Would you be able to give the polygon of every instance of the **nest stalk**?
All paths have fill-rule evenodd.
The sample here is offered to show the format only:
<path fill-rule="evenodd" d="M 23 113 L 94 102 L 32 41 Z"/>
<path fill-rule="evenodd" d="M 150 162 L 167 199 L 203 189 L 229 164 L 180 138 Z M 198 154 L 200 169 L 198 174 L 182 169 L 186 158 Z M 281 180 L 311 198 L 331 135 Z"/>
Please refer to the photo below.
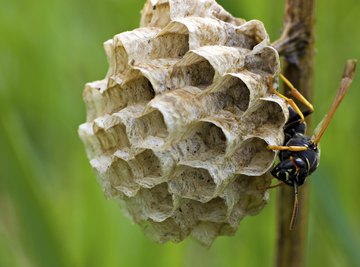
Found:
<path fill-rule="evenodd" d="M 315 20 L 316 0 L 286 0 L 285 6 L 284 25 L 283 35 L 273 44 L 278 51 L 280 55 L 284 56 L 285 62 L 283 72 L 286 77 L 292 82 L 305 97 L 311 101 L 313 93 L 313 77 L 314 55 L 315 31 Z M 296 229 L 289 232 L 289 222 L 292 212 L 292 205 L 290 205 L 294 196 L 292 188 L 283 186 L 278 192 L 277 203 L 277 235 L 276 258 L 275 266 L 280 267 L 297 267 L 304 266 L 306 257 L 306 249 L 308 222 L 308 185 L 304 184 L 301 188 L 299 195 L 301 202 Z M 308 131 L 311 129 L 310 119 L 307 117 Z"/>

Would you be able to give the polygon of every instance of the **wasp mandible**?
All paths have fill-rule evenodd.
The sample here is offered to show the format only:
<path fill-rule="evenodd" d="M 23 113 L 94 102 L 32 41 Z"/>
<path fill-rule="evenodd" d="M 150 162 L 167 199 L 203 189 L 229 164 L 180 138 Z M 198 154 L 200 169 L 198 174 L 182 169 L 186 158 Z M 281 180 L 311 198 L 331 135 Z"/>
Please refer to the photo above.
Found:
<path fill-rule="evenodd" d="M 316 129 L 312 137 L 305 135 L 306 128 L 305 117 L 311 114 L 314 110 L 313 106 L 300 93 L 281 73 L 280 77 L 290 89 L 293 96 L 308 108 L 306 111 L 302 112 L 293 100 L 279 93 L 273 86 L 272 76 L 268 81 L 270 90 L 275 94 L 287 101 L 289 110 L 289 118 L 284 127 L 285 140 L 283 146 L 269 145 L 268 149 L 279 151 L 279 158 L 280 162 L 271 170 L 271 174 L 276 178 L 280 180 L 280 183 L 268 188 L 273 188 L 278 186 L 284 184 L 294 187 L 294 200 L 293 209 L 290 226 L 291 231 L 294 227 L 298 210 L 298 187 L 303 184 L 308 176 L 316 170 L 319 164 L 320 155 L 319 142 L 333 117 L 339 105 L 347 93 L 353 80 L 356 67 L 356 60 L 348 60 L 343 73 L 342 79 L 334 100 L 326 116 Z"/>

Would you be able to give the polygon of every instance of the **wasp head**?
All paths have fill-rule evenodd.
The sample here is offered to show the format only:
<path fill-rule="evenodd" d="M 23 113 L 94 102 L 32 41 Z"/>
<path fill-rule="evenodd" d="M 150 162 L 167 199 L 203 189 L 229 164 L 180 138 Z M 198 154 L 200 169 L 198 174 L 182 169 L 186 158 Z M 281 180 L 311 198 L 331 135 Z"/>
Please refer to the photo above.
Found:
<path fill-rule="evenodd" d="M 295 184 L 299 185 L 303 184 L 307 175 L 303 171 L 307 169 L 306 165 L 303 160 L 299 158 L 295 159 L 293 158 L 289 158 L 291 159 L 285 159 L 275 166 L 271 172 L 272 175 L 278 179 L 291 186 Z"/>

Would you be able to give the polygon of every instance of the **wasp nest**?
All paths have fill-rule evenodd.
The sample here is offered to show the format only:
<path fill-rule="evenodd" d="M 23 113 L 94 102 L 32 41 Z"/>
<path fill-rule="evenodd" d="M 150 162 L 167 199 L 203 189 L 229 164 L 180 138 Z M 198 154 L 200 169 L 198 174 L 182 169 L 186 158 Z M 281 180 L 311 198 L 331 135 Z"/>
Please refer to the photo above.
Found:
<path fill-rule="evenodd" d="M 142 12 L 141 28 L 116 35 L 104 44 L 110 67 L 105 79 L 85 84 L 84 99 L 87 110 L 87 122 L 80 126 L 79 133 L 85 145 L 90 162 L 107 197 L 119 200 L 125 208 L 134 222 L 142 226 L 147 235 L 159 242 L 173 241 L 178 242 L 190 235 L 208 246 L 218 235 L 229 235 L 235 233 L 241 219 L 248 215 L 256 215 L 268 201 L 268 196 L 264 189 L 270 182 L 270 177 L 266 174 L 273 163 L 276 153 L 267 149 L 268 144 L 282 144 L 284 138 L 282 129 L 288 117 L 288 110 L 284 101 L 271 94 L 267 82 L 269 76 L 277 77 L 279 70 L 279 60 L 277 52 L 270 46 L 269 38 L 262 23 L 256 20 L 248 21 L 234 18 L 213 0 L 148 0 Z"/>

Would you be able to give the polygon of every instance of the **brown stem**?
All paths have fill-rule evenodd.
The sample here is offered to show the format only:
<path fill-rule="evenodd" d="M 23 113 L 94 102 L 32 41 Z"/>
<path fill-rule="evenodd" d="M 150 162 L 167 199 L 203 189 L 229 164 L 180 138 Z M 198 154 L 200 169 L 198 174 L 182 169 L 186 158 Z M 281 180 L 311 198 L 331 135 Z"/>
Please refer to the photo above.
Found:
<path fill-rule="evenodd" d="M 286 0 L 284 23 L 284 30 L 282 36 L 273 45 L 285 59 L 284 74 L 307 99 L 311 102 L 313 91 L 313 75 L 314 53 L 315 31 L 314 27 L 315 21 L 315 12 L 316 0 Z M 308 219 L 308 184 L 306 183 L 299 188 L 299 211 L 295 228 L 290 232 L 289 226 L 293 209 L 294 192 L 293 188 L 286 186 L 281 187 L 278 192 L 277 209 L 278 213 L 277 232 L 277 240 L 276 267 L 299 267 L 304 266 L 306 254 L 307 231 Z M 308 127 L 311 122 L 307 119 Z"/>

